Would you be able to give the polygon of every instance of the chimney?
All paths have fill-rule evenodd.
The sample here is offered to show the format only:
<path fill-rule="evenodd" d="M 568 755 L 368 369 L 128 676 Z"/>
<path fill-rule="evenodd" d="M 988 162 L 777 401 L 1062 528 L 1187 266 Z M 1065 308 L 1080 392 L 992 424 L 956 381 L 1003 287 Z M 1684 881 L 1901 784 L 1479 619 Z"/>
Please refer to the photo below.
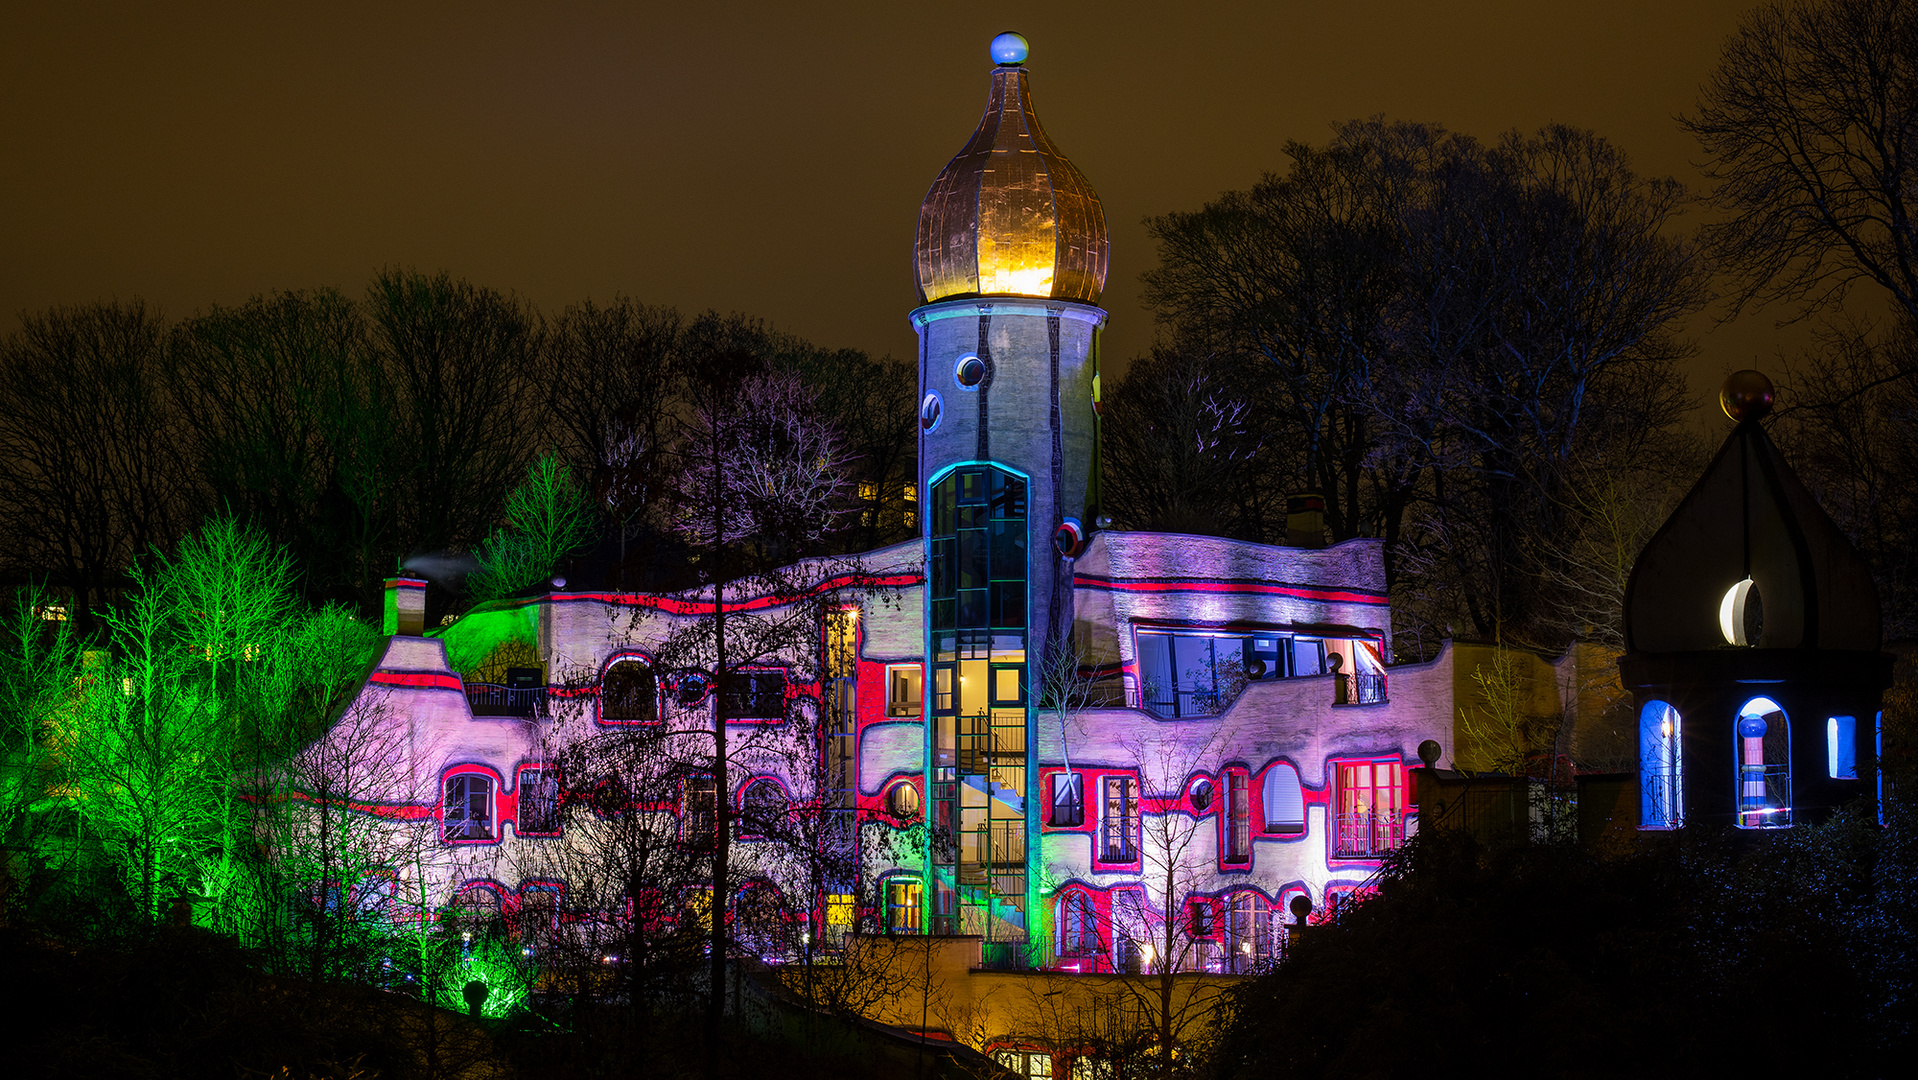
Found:
<path fill-rule="evenodd" d="M 383 633 L 390 635 L 421 636 L 424 632 L 426 580 L 407 577 L 386 578 Z"/>
<path fill-rule="evenodd" d="M 1287 542 L 1289 546 L 1316 548 L 1325 547 L 1324 518 L 1325 502 L 1323 496 L 1314 492 L 1306 492 L 1287 496 Z"/>

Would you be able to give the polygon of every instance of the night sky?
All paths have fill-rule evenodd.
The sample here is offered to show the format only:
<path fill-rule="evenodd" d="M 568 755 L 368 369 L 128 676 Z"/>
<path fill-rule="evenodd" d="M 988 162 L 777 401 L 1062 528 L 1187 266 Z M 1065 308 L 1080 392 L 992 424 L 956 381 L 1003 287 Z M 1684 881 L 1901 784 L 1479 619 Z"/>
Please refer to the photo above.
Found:
<path fill-rule="evenodd" d="M 910 355 L 910 244 L 925 189 L 974 128 L 986 98 L 989 37 L 1010 27 L 1031 39 L 1034 102 L 1051 136 L 1100 191 L 1113 234 L 1106 355 L 1116 361 L 1150 345 L 1152 319 L 1138 304 L 1138 275 L 1154 261 L 1142 218 L 1199 204 L 1282 166 L 1286 140 L 1323 141 L 1332 122 L 1371 115 L 1430 121 L 1483 137 L 1554 120 L 1595 129 L 1626 149 L 1639 169 L 1698 183 L 1697 149 L 1671 118 L 1687 109 L 1748 0 L 1433 3 L 1428 0 L 1052 4 L 723 4 L 259 4 L 7 5 L 0 27 L 0 319 L 52 304 L 140 296 L 178 317 L 270 288 L 339 285 L 356 294 L 382 265 L 448 270 L 550 307 L 623 293 L 654 303 L 749 312 L 823 344 Z M 1693 381 L 1702 396 L 1730 369 L 1762 363 L 1803 333 L 1778 334 L 1762 313 L 1705 334 Z"/>

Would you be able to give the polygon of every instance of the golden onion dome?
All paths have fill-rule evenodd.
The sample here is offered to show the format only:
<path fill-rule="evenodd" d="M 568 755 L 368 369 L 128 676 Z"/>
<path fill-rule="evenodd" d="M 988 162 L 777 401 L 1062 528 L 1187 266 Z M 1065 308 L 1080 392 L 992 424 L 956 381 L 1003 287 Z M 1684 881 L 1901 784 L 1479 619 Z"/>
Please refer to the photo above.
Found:
<path fill-rule="evenodd" d="M 921 208 L 915 243 L 917 283 L 923 303 L 971 296 L 1013 296 L 1097 303 L 1103 288 L 1108 266 L 1108 238 L 1102 203 L 1086 179 L 1055 147 L 1042 130 L 1030 101 L 1025 40 L 1010 32 L 994 39 L 992 53 L 995 62 L 987 108 L 971 140 L 935 179 Z"/>

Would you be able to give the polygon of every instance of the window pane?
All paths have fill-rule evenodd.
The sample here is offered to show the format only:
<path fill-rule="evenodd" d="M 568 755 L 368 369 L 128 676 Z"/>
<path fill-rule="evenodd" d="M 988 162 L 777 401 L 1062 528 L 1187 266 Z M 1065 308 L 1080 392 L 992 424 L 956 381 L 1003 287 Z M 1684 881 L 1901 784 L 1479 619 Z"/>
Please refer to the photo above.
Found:
<path fill-rule="evenodd" d="M 1265 775 L 1262 792 L 1265 823 L 1267 832 L 1290 833 L 1304 832 L 1305 814 L 1302 788 L 1296 768 L 1289 763 L 1281 762 L 1273 765 Z"/>
<path fill-rule="evenodd" d="M 1830 778 L 1853 780 L 1858 779 L 1856 761 L 1856 727 L 1855 718 L 1851 716 L 1830 717 L 1827 722 L 1827 742 L 1828 774 Z"/>
<path fill-rule="evenodd" d="M 518 784 L 518 821 L 516 827 L 521 834 L 550 834 L 559 832 L 559 786 L 557 772 L 550 768 L 537 767 L 520 769 Z"/>
<path fill-rule="evenodd" d="M 492 782 L 490 777 L 467 773 L 446 778 L 443 811 L 443 838 L 449 841 L 471 841 L 492 839 Z"/>
<path fill-rule="evenodd" d="M 920 714 L 922 694 L 922 668 L 918 665 L 899 665 L 888 668 L 888 697 L 887 712 L 889 716 L 911 716 Z"/>
<path fill-rule="evenodd" d="M 650 722 L 657 719 L 658 700 L 657 679 L 650 665 L 641 660 L 619 660 L 608 667 L 601 684 L 601 720 L 618 722 Z"/>

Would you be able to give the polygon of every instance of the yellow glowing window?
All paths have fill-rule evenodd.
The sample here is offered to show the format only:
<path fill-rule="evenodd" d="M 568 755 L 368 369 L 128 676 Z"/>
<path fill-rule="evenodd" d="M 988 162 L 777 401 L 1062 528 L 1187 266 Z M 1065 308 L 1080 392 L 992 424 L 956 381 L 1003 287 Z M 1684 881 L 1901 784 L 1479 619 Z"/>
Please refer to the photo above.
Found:
<path fill-rule="evenodd" d="M 826 921 L 829 926 L 853 926 L 854 898 L 851 894 L 829 894 L 826 899 Z"/>
<path fill-rule="evenodd" d="M 34 613 L 36 618 L 43 621 L 64 622 L 70 620 L 67 606 L 63 604 L 45 604 L 36 607 Z"/>

